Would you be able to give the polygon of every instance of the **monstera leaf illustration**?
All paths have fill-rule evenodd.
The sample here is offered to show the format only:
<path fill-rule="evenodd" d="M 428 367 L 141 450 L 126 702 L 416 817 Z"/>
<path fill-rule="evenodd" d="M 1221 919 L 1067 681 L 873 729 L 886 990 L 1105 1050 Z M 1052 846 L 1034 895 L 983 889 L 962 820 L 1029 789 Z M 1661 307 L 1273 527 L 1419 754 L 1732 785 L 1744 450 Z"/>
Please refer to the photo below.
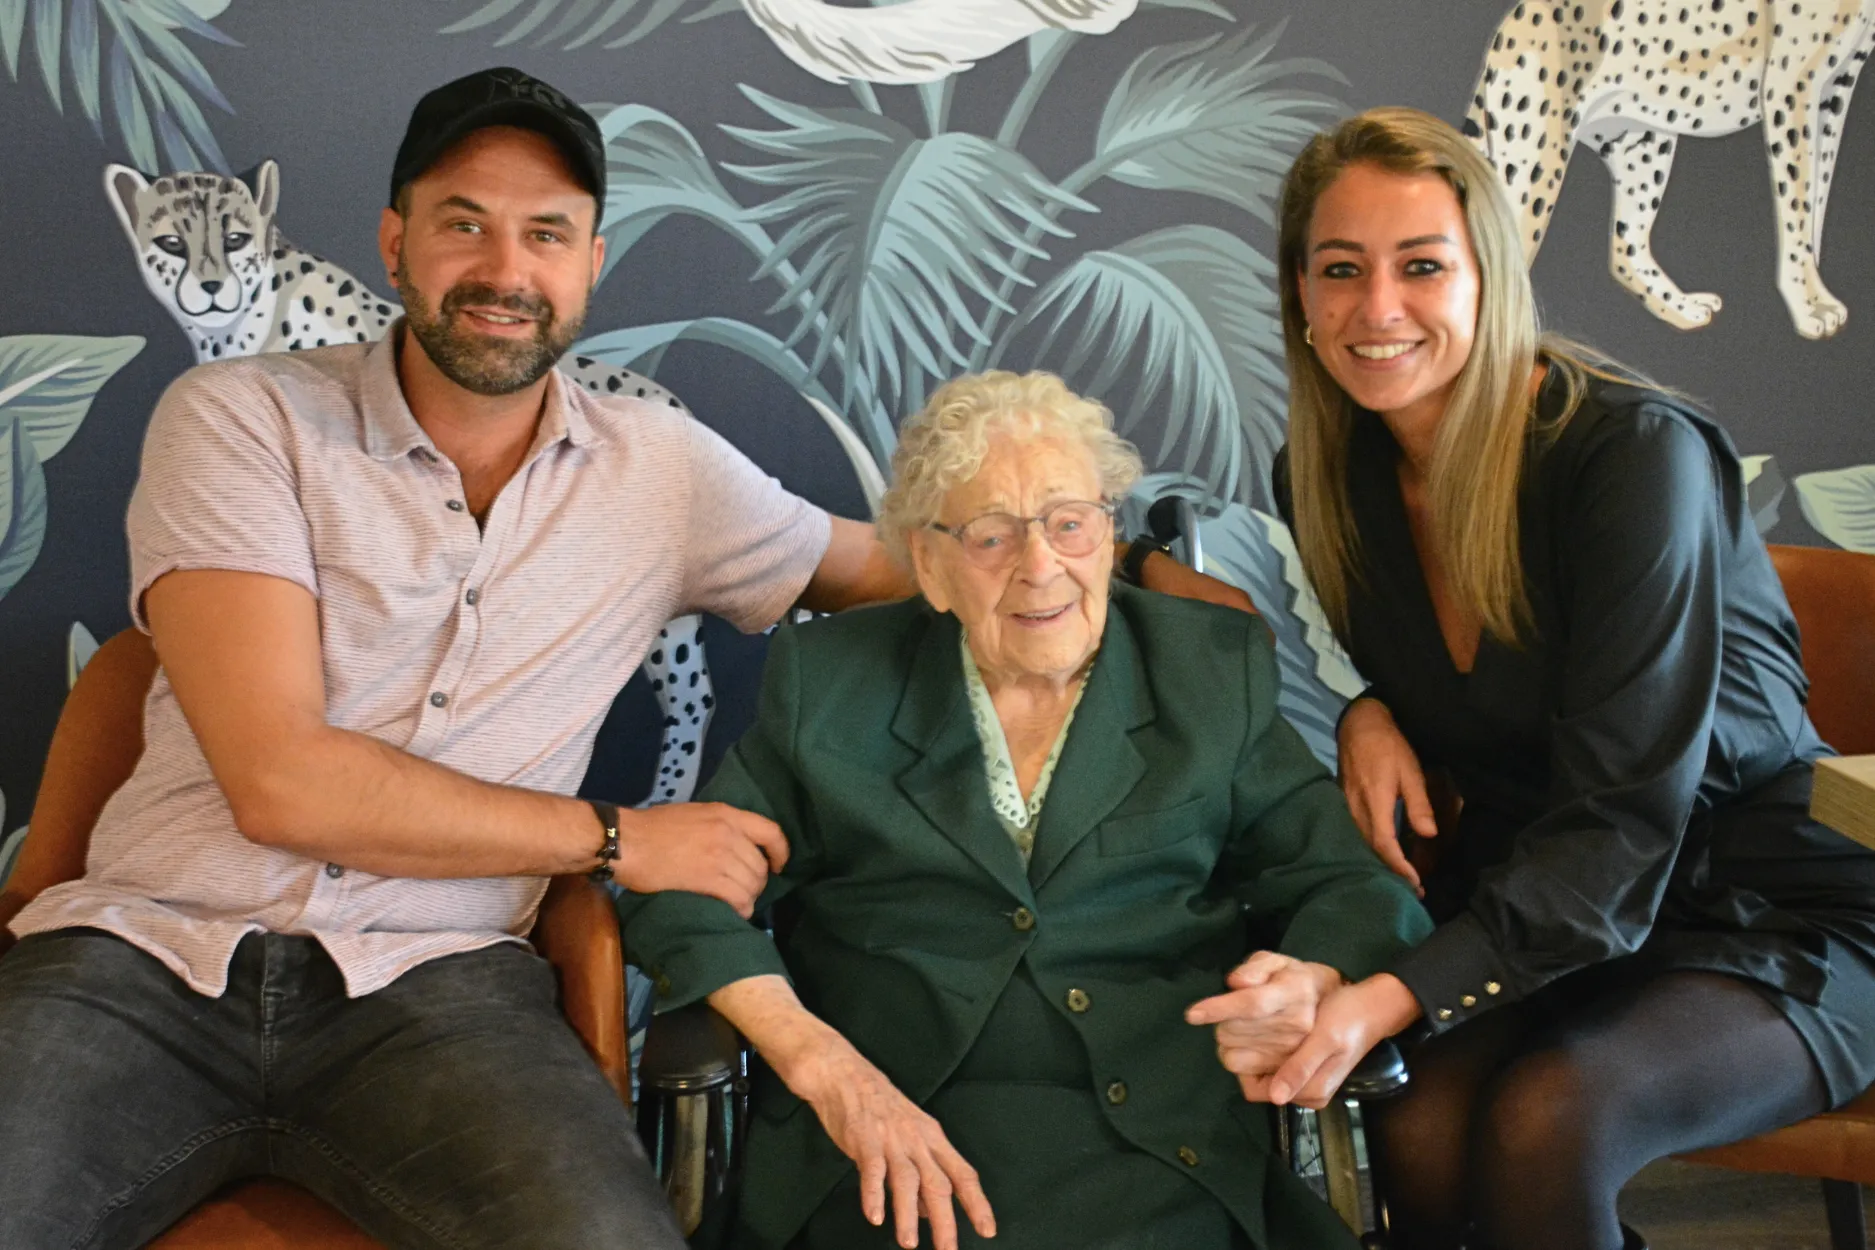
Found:
<path fill-rule="evenodd" d="M 30 10 L 32 44 L 45 88 L 55 107 L 63 111 L 61 52 L 69 68 L 73 91 L 81 112 L 101 139 L 103 91 L 108 84 L 114 121 L 134 164 L 146 170 L 213 168 L 225 174 L 230 169 L 198 102 L 203 99 L 226 113 L 233 110 L 194 51 L 177 32 L 224 45 L 235 44 L 202 16 L 219 13 L 226 5 L 212 0 L 0 0 L 0 48 L 10 76 L 17 83 Z"/>
<path fill-rule="evenodd" d="M 760 279 L 784 262 L 799 270 L 773 311 L 792 310 L 799 320 L 789 343 L 800 341 L 825 316 L 810 368 L 818 372 L 837 342 L 846 351 L 846 401 L 869 380 L 893 403 L 908 395 L 922 399 L 924 378 L 942 378 L 970 366 L 956 334 L 977 345 L 989 342 L 976 309 L 989 302 L 1013 311 L 997 293 L 997 282 L 1021 282 L 1013 255 L 1045 256 L 1035 237 L 1069 235 L 1052 220 L 1063 209 L 1093 207 L 1056 187 L 1023 156 L 991 139 L 956 131 L 921 139 L 890 117 L 859 110 L 822 111 L 790 103 L 745 86 L 744 94 L 783 127 L 774 131 L 725 126 L 725 132 L 776 161 L 726 167 L 757 185 L 784 189 L 782 195 L 751 210 L 753 220 L 787 228 L 756 276 Z"/>
<path fill-rule="evenodd" d="M 1109 249 L 1086 253 L 1050 282 L 1010 328 L 1005 347 L 1032 322 L 1046 327 L 1035 359 L 1056 368 L 1086 393 L 1105 396 L 1131 382 L 1131 403 L 1121 413 L 1122 429 L 1133 430 L 1150 414 L 1163 420 L 1156 458 L 1162 464 L 1183 443 L 1185 473 L 1199 470 L 1220 497 L 1257 494 L 1264 474 L 1246 472 L 1246 463 L 1265 466 L 1281 442 L 1284 385 L 1273 264 L 1236 236 L 1210 226 L 1176 226 Z"/>
<path fill-rule="evenodd" d="M 0 599 L 32 568 L 43 542 L 47 519 L 47 503 L 43 464 L 66 446 L 84 418 L 98 389 L 143 348 L 142 337 L 100 338 L 36 335 L 0 338 Z"/>
<path fill-rule="evenodd" d="M 1804 517 L 1816 531 L 1840 547 L 1864 553 L 1875 553 L 1875 465 L 1863 465 L 1836 470 L 1799 475 L 1794 482 Z"/>

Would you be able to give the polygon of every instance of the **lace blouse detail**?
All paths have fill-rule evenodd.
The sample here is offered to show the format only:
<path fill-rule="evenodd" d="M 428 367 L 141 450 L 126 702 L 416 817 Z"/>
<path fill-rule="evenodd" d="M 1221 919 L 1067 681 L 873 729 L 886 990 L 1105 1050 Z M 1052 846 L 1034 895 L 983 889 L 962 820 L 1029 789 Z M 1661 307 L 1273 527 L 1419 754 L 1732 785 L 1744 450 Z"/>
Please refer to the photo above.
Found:
<path fill-rule="evenodd" d="M 1027 800 L 1023 798 L 1008 744 L 989 692 L 969 648 L 967 632 L 960 641 L 963 672 L 972 715 L 982 749 L 990 801 L 994 811 L 1026 863 L 1031 855 L 1038 819 L 1075 714 L 1087 685 L 1085 674 L 1048 757 Z"/>

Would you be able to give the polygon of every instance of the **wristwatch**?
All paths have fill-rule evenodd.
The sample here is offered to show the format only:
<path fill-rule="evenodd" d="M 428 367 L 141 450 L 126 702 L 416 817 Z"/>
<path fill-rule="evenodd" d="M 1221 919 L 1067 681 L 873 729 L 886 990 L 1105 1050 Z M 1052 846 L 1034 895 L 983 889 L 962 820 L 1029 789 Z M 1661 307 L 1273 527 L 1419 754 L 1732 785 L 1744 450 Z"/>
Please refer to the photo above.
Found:
<path fill-rule="evenodd" d="M 588 800 L 590 806 L 597 817 L 604 834 L 604 842 L 597 854 L 598 864 L 588 872 L 589 879 L 600 885 L 610 884 L 613 880 L 612 865 L 620 857 L 619 834 L 619 812 L 616 805 L 597 800 Z"/>
<path fill-rule="evenodd" d="M 1153 535 L 1140 535 L 1129 540 L 1128 547 L 1121 561 L 1118 572 L 1123 581 L 1136 586 L 1143 586 L 1142 571 L 1145 560 L 1155 552 L 1169 553 L 1169 544 Z"/>

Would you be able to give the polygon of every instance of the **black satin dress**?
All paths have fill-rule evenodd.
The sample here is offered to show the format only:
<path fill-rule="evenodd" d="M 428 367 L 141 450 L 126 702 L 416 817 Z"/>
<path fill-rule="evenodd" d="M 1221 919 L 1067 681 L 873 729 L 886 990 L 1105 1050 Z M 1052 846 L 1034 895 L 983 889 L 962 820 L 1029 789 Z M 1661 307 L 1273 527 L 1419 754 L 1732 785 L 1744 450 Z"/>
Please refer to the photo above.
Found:
<path fill-rule="evenodd" d="M 1451 664 L 1417 557 L 1397 480 L 1398 446 L 1378 416 L 1361 413 L 1350 447 L 1349 488 L 1363 556 L 1364 584 L 1351 588 L 1349 654 L 1426 766 L 1449 770 L 1464 801 L 1458 834 L 1425 884 L 1437 931 L 1391 969 L 1415 992 L 1435 1033 L 1596 966 L 1595 984 L 1682 968 L 1730 973 L 1758 987 L 1802 1035 L 1836 1104 L 1875 1083 L 1875 853 L 1807 818 L 1813 760 L 1832 753 L 1810 726 L 1796 624 L 1749 510 L 1736 449 L 1709 416 L 1658 392 L 1591 380 L 1583 405 L 1560 432 L 1532 433 L 1519 500 L 1522 550 L 1534 625 L 1519 647 L 1483 637 L 1469 675 Z M 1546 419 L 1560 412 L 1564 389 L 1553 371 L 1538 400 Z M 1277 500 L 1290 514 L 1286 451 L 1276 462 Z"/>

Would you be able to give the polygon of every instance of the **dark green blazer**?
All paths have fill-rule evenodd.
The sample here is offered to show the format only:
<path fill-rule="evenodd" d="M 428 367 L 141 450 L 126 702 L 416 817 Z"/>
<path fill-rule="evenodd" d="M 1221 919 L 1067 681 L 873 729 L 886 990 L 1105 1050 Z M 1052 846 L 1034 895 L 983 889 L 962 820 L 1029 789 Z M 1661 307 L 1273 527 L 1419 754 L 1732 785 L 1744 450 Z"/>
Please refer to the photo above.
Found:
<path fill-rule="evenodd" d="M 1263 1245 L 1266 1202 L 1315 1201 L 1304 1192 L 1265 1195 L 1272 1168 L 1268 1111 L 1248 1105 L 1217 1059 L 1211 1031 L 1183 1023 L 1184 1008 L 1223 989 L 1223 976 L 1257 944 L 1335 966 L 1352 979 L 1380 970 L 1431 928 L 1410 890 L 1369 852 L 1352 823 L 1339 789 L 1277 710 L 1278 673 L 1265 626 L 1247 613 L 1116 586 L 1103 642 L 1054 775 L 1027 869 L 993 811 L 960 666 L 958 622 L 917 600 L 781 628 L 770 647 L 756 724 L 731 752 L 702 796 L 772 817 L 788 835 L 792 859 L 763 896 L 794 913 L 785 951 L 719 901 L 683 892 L 625 898 L 627 950 L 657 981 L 660 1011 L 690 1003 L 735 980 L 769 972 L 789 975 L 805 1004 L 844 1035 L 920 1105 L 957 1069 L 1020 964 L 1080 1037 L 1098 1090 L 1123 1080 L 1125 1101 L 1100 1100 L 1119 1135 L 1205 1185 Z M 736 1245 L 783 1247 L 850 1166 L 799 1099 L 773 1079 L 757 1086 Z M 1009 1126 L 1045 1143 L 1047 1125 Z"/>

